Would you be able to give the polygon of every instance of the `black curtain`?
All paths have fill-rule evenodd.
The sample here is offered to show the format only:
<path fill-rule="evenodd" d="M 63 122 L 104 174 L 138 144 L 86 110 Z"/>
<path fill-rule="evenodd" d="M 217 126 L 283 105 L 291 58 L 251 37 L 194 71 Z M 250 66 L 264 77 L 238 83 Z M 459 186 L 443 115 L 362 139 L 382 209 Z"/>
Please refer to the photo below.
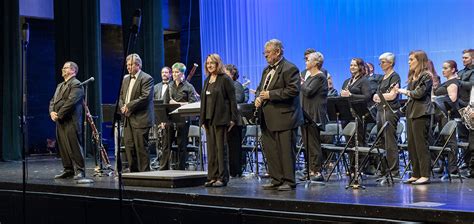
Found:
<path fill-rule="evenodd" d="M 55 39 L 56 65 L 56 79 L 58 83 L 63 81 L 61 74 L 61 68 L 66 61 L 73 61 L 77 63 L 79 67 L 78 79 L 82 81 L 92 77 L 96 78 L 94 82 L 89 84 L 88 89 L 88 103 L 91 114 L 99 117 L 95 121 L 97 127 L 101 132 L 102 115 L 101 104 L 102 100 L 101 85 L 102 76 L 101 71 L 101 40 L 100 7 L 100 2 L 95 0 L 84 0 L 80 1 L 72 0 L 54 0 L 54 7 Z M 91 139 L 90 132 L 88 125 L 84 132 L 88 134 L 87 140 Z M 87 141 L 85 145 L 88 150 L 91 149 L 91 141 Z"/>
<path fill-rule="evenodd" d="M 17 160 L 21 158 L 20 135 L 19 121 L 18 117 L 20 112 L 21 97 L 20 80 L 20 63 L 21 57 L 20 36 L 19 29 L 20 25 L 19 14 L 19 0 L 5 0 L 0 3 L 0 7 L 1 16 L 0 27 L 2 34 L 0 34 L 1 40 L 1 48 L 3 51 L 0 62 L 0 67 L 2 71 L 0 81 L 2 97 L 0 126 L 1 134 L 0 142 L 1 146 L 0 153 L 0 159 L 7 160 Z"/>
<path fill-rule="evenodd" d="M 135 53 L 139 54 L 143 62 L 143 71 L 151 75 L 157 84 L 161 79 L 161 69 L 164 65 L 164 47 L 163 36 L 162 13 L 162 6 L 163 2 L 160 0 L 153 1 L 147 0 L 121 0 L 122 24 L 123 42 L 124 40 L 123 47 L 125 53 L 127 46 L 127 40 L 129 39 L 130 31 L 130 27 L 132 23 L 132 17 L 136 9 L 140 8 L 142 11 L 142 18 L 140 30 L 136 39 L 134 48 L 130 49 L 130 53 Z"/>

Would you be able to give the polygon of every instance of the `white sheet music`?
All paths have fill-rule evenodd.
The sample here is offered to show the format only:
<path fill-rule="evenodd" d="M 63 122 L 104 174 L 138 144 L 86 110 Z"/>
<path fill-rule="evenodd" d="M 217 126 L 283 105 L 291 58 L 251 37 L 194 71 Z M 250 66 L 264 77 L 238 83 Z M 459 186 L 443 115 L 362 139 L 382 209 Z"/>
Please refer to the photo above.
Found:
<path fill-rule="evenodd" d="M 470 100 L 469 105 L 474 106 L 474 84 L 471 88 L 470 96 Z"/>

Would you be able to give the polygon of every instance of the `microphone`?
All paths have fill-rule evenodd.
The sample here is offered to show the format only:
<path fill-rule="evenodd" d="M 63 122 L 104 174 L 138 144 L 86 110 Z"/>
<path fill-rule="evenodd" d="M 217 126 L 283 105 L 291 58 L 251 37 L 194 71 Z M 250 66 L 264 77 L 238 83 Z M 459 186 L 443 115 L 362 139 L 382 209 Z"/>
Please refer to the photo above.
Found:
<path fill-rule="evenodd" d="M 80 86 L 86 85 L 90 82 L 93 82 L 95 80 L 94 77 L 92 77 L 90 78 L 85 81 L 81 83 L 80 82 Z"/>
<path fill-rule="evenodd" d="M 22 26 L 22 40 L 25 46 L 28 45 L 29 41 L 29 23 L 24 23 Z"/>
<path fill-rule="evenodd" d="M 131 25 L 130 29 L 132 33 L 137 34 L 139 32 L 141 23 L 141 9 L 136 9 L 133 15 L 132 21 L 132 25 Z"/>

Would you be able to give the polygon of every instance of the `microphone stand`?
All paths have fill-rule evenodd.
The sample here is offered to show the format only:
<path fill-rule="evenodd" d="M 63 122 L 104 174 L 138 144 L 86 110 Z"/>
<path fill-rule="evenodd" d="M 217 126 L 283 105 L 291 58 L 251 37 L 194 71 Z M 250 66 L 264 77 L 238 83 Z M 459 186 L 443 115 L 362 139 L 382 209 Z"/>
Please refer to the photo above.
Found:
<path fill-rule="evenodd" d="M 88 92 L 88 87 L 87 83 L 85 83 L 84 88 L 84 94 L 85 92 L 83 103 L 84 101 L 84 117 L 85 115 L 84 122 L 84 130 L 83 128 L 84 136 L 83 134 L 84 140 L 83 145 L 84 145 L 83 149 L 84 165 L 84 178 L 80 179 L 75 182 L 78 184 L 90 184 L 94 183 L 94 180 L 86 178 L 86 165 L 85 160 L 87 151 L 86 150 L 86 145 L 87 143 L 85 142 L 87 138 L 86 139 L 87 135 L 86 129 L 87 127 L 87 115 L 85 110 L 85 106 L 87 106 Z"/>
<path fill-rule="evenodd" d="M 126 72 L 126 58 L 130 51 L 131 47 L 135 45 L 136 40 L 140 25 L 141 19 L 141 13 L 140 9 L 137 9 L 134 14 L 132 24 L 127 42 L 127 47 L 124 53 L 122 72 L 119 86 L 117 96 L 117 100 L 115 106 L 112 132 L 112 136 L 115 136 L 116 142 L 116 148 L 118 148 L 116 155 L 117 171 L 118 179 L 119 207 L 119 211 L 120 223 L 122 223 L 122 219 L 123 193 L 123 186 L 122 173 L 123 169 L 120 149 L 121 139 L 121 131 L 120 129 L 121 115 L 117 112 L 120 111 L 119 105 L 121 89 Z"/>
<path fill-rule="evenodd" d="M 20 111 L 19 119 L 21 135 L 22 160 L 22 201 L 23 223 L 26 223 L 26 202 L 27 170 L 27 160 L 26 156 L 27 150 L 27 123 L 26 119 L 27 111 L 27 95 L 26 64 L 26 60 L 27 48 L 29 41 L 29 24 L 25 22 L 22 26 L 21 55 L 21 80 L 20 82 L 22 94 L 22 101 Z"/>

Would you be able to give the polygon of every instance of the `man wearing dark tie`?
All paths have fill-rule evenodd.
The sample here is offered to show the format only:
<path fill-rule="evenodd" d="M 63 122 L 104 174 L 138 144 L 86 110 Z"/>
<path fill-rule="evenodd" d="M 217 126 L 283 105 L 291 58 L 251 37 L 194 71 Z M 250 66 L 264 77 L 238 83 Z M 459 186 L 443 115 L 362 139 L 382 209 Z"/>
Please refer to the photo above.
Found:
<path fill-rule="evenodd" d="M 268 65 L 263 71 L 261 81 L 256 93 L 258 96 L 255 101 L 255 106 L 261 111 L 260 122 L 262 133 L 263 149 L 268 162 L 268 171 L 272 181 L 268 184 L 262 186 L 266 190 L 274 190 L 287 191 L 292 190 L 296 187 L 295 176 L 295 160 L 296 134 L 298 126 L 303 125 L 303 117 L 299 99 L 300 85 L 300 79 L 299 72 L 296 66 L 283 57 L 284 50 L 281 41 L 275 39 L 271 39 L 265 44 L 264 55 Z"/>
<path fill-rule="evenodd" d="M 56 133 L 60 154 L 64 169 L 62 173 L 55 176 L 56 179 L 71 178 L 73 175 L 76 180 L 84 177 L 84 161 L 81 144 L 82 126 L 82 104 L 84 95 L 84 91 L 79 80 L 76 79 L 76 75 L 78 71 L 78 67 L 76 63 L 72 62 L 66 62 L 62 69 L 62 76 L 65 80 L 57 86 L 54 96 L 51 100 L 49 106 L 49 111 L 51 119 L 56 123 Z"/>
<path fill-rule="evenodd" d="M 127 69 L 129 73 L 125 77 L 122 82 L 122 87 L 120 93 L 119 105 L 122 113 L 125 117 L 124 122 L 124 141 L 127 161 L 131 172 L 141 172 L 150 170 L 150 165 L 148 149 L 148 141 L 149 131 L 153 123 L 154 118 L 153 103 L 153 88 L 154 82 L 152 77 L 141 70 L 142 65 L 142 61 L 138 54 L 132 54 L 127 56 L 126 61 Z"/>

